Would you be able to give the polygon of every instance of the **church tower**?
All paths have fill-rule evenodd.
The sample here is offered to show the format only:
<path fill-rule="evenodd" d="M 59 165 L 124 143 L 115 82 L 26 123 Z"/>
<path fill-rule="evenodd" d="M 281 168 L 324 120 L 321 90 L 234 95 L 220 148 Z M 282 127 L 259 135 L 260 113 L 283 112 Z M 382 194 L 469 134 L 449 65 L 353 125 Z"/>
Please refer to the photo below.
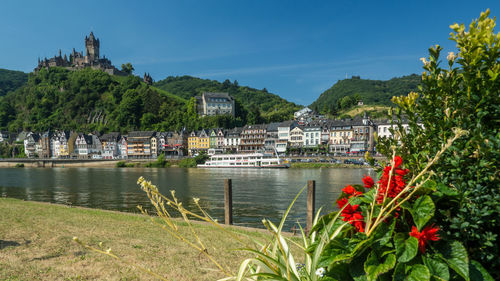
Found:
<path fill-rule="evenodd" d="M 92 31 L 87 39 L 87 35 L 85 38 L 85 44 L 86 56 L 89 63 L 91 63 L 99 59 L 99 46 L 100 44 L 99 39 L 95 38 L 93 33 Z"/>

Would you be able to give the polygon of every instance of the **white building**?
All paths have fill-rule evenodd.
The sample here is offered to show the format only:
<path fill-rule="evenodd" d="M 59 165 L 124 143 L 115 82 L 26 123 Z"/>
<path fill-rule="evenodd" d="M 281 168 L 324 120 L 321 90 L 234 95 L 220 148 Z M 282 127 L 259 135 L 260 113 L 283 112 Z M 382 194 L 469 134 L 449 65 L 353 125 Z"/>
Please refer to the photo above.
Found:
<path fill-rule="evenodd" d="M 114 159 L 118 157 L 120 153 L 118 144 L 120 140 L 120 133 L 116 132 L 113 132 L 102 135 L 100 138 L 102 145 L 102 158 L 105 159 Z"/>
<path fill-rule="evenodd" d="M 391 126 L 391 121 L 387 120 L 377 124 L 377 134 L 378 138 L 393 138 L 393 134 L 391 132 L 391 127 L 393 131 L 395 131 L 399 130 L 399 128 L 397 124 L 392 124 Z M 402 125 L 403 129 L 407 132 L 409 132 L 409 125 L 404 123 Z"/>
<path fill-rule="evenodd" d="M 310 108 L 306 107 L 294 113 L 294 119 L 297 120 L 301 119 L 302 117 L 307 116 L 313 112 Z"/>
<path fill-rule="evenodd" d="M 290 146 L 293 147 L 301 147 L 303 146 L 303 142 L 304 134 L 303 127 L 299 126 L 294 127 L 296 128 L 291 129 L 290 134 Z"/>
<path fill-rule="evenodd" d="M 303 146 L 306 147 L 316 147 L 321 144 L 322 135 L 322 131 L 321 126 L 317 125 L 310 125 L 305 127 L 304 126 L 303 135 Z"/>
<path fill-rule="evenodd" d="M 198 112 L 200 116 L 230 115 L 234 117 L 235 115 L 235 102 L 233 98 L 227 93 L 214 93 L 204 92 L 200 98 L 200 96 L 196 96 L 198 108 Z"/>
<path fill-rule="evenodd" d="M 290 131 L 299 125 L 294 121 L 285 121 L 278 125 L 278 139 L 276 143 L 276 149 L 279 154 L 286 153 L 288 145 L 290 141 Z"/>
<path fill-rule="evenodd" d="M 125 159 L 128 158 L 128 151 L 127 138 L 126 136 L 122 136 L 117 144 L 119 153 L 117 156 L 117 158 Z"/>
<path fill-rule="evenodd" d="M 38 154 L 39 150 L 41 150 L 41 146 L 39 141 L 40 137 L 38 133 L 29 132 L 26 136 L 23 142 L 24 142 L 24 149 L 25 153 L 28 158 L 33 158 L 39 155 Z"/>
<path fill-rule="evenodd" d="M 224 142 L 224 146 L 223 148 L 227 151 L 239 152 L 239 147 L 241 143 L 241 137 L 240 135 L 242 131 L 242 127 L 236 127 L 235 129 L 229 130 L 225 132 Z"/>

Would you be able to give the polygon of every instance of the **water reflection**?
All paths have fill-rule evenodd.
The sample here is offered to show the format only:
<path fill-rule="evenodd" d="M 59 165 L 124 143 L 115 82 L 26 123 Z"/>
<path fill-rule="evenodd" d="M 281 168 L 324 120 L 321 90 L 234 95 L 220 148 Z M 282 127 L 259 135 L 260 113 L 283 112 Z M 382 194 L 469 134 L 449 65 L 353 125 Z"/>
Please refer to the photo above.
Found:
<path fill-rule="evenodd" d="M 146 197 L 136 184 L 138 178 L 142 176 L 156 184 L 161 192 L 167 195 L 172 190 L 176 190 L 176 196 L 190 209 L 194 208 L 192 197 L 198 197 L 203 207 L 214 217 L 222 221 L 224 214 L 224 179 L 229 178 L 233 179 L 233 216 L 235 224 L 260 227 L 262 218 L 268 218 L 277 223 L 291 201 L 308 180 L 316 180 L 316 208 L 323 207 L 324 212 L 333 210 L 334 201 L 346 184 L 361 183 L 362 176 L 371 172 L 367 169 L 191 169 L 171 168 L 165 169 L 131 168 L 124 169 L 108 168 L 38 168 L 8 169 L 2 168 L 0 172 L 0 196 L 96 208 L 134 212 L 138 212 L 136 205 L 152 208 Z M 289 215 L 288 229 L 297 221 L 304 224 L 306 211 L 306 196 L 304 192 L 300 197 Z"/>

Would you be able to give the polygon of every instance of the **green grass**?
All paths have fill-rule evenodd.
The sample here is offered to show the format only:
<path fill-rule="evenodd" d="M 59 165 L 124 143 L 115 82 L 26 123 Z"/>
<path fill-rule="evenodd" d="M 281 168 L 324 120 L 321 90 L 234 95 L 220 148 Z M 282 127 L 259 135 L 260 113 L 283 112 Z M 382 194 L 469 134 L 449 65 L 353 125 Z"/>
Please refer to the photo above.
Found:
<path fill-rule="evenodd" d="M 161 94 L 166 96 L 177 101 L 181 103 L 186 103 L 187 101 L 187 100 L 183 98 L 166 91 L 161 89 L 154 86 L 149 86 L 153 89 L 157 91 Z"/>
<path fill-rule="evenodd" d="M 155 280 L 150 276 L 121 262 L 88 250 L 72 241 L 72 236 L 77 236 L 85 243 L 95 246 L 101 241 L 116 254 L 128 262 L 149 268 L 171 280 L 215 280 L 223 277 L 207 259 L 195 250 L 177 240 L 157 226 L 152 224 L 149 218 L 142 215 L 73 207 L 5 198 L 0 198 L 0 280 Z M 235 275 L 239 264 L 248 254 L 235 250 L 243 246 L 208 223 L 195 223 L 194 228 L 206 244 L 209 252 L 220 262 L 232 270 Z M 230 227 L 231 231 L 237 234 L 246 235 L 263 240 L 268 237 L 264 231 L 237 227 Z M 179 221 L 178 225 L 184 234 L 190 234 L 185 222 Z"/>

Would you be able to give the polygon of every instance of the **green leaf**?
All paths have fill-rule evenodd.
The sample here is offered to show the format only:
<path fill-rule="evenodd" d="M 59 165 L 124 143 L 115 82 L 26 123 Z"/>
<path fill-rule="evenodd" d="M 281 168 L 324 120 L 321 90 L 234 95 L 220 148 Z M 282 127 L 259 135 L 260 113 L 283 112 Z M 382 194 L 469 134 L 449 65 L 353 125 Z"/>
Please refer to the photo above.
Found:
<path fill-rule="evenodd" d="M 430 273 L 427 267 L 423 265 L 419 264 L 418 264 L 411 266 L 411 270 L 409 274 L 406 279 L 408 281 L 429 281 L 430 279 Z"/>
<path fill-rule="evenodd" d="M 406 264 L 402 263 L 398 263 L 395 268 L 395 269 L 393 273 L 393 281 L 405 281 L 406 273 Z"/>
<path fill-rule="evenodd" d="M 351 276 L 354 281 L 368 281 L 364 268 L 363 260 L 364 261 L 366 257 L 366 255 L 363 255 L 363 256 L 357 258 L 352 261 L 349 266 L 349 272 Z"/>
<path fill-rule="evenodd" d="M 463 278 L 468 281 L 470 280 L 469 275 L 469 262 L 467 252 L 464 246 L 460 242 L 456 241 L 452 241 L 451 243 L 443 243 L 438 249 L 440 254 L 442 258 L 449 266 L 451 268 Z"/>
<path fill-rule="evenodd" d="M 409 210 L 418 229 L 420 231 L 427 222 L 434 216 L 435 206 L 430 196 L 426 195 L 417 199 L 414 204 Z"/>
<path fill-rule="evenodd" d="M 337 263 L 333 265 L 328 267 L 327 272 L 328 276 L 329 276 L 337 280 L 351 280 L 351 278 L 349 272 L 350 265 L 346 263 Z"/>
<path fill-rule="evenodd" d="M 494 281 L 493 277 L 492 277 L 480 263 L 472 259 L 469 265 L 470 276 L 471 280 L 476 281 Z"/>
<path fill-rule="evenodd" d="M 436 191 L 437 187 L 437 183 L 436 182 L 432 180 L 427 180 L 420 188 L 420 190 L 423 190 L 424 192 L 425 193 L 433 191 Z"/>
<path fill-rule="evenodd" d="M 410 261 L 417 255 L 418 249 L 418 239 L 414 237 L 410 236 L 408 239 L 404 240 L 405 235 L 402 233 L 397 233 L 394 238 L 395 245 L 396 249 L 396 254 L 398 262 L 402 262 L 405 263 Z"/>
<path fill-rule="evenodd" d="M 423 261 L 429 270 L 431 275 L 434 279 L 434 280 L 443 281 L 448 281 L 450 277 L 448 265 L 440 260 L 429 257 L 423 257 Z"/>
<path fill-rule="evenodd" d="M 365 262 L 364 267 L 365 273 L 366 271 L 368 281 L 377 280 L 377 277 L 382 274 L 387 272 L 393 268 L 394 268 L 396 261 L 396 257 L 393 253 L 388 255 L 384 258 L 380 259 L 375 252 L 371 252 Z"/>
<path fill-rule="evenodd" d="M 391 224 L 390 225 L 385 223 L 380 224 L 375 230 L 374 235 L 374 242 L 378 244 L 378 246 L 383 246 L 390 242 L 394 229 L 396 220 L 393 220 Z"/>

